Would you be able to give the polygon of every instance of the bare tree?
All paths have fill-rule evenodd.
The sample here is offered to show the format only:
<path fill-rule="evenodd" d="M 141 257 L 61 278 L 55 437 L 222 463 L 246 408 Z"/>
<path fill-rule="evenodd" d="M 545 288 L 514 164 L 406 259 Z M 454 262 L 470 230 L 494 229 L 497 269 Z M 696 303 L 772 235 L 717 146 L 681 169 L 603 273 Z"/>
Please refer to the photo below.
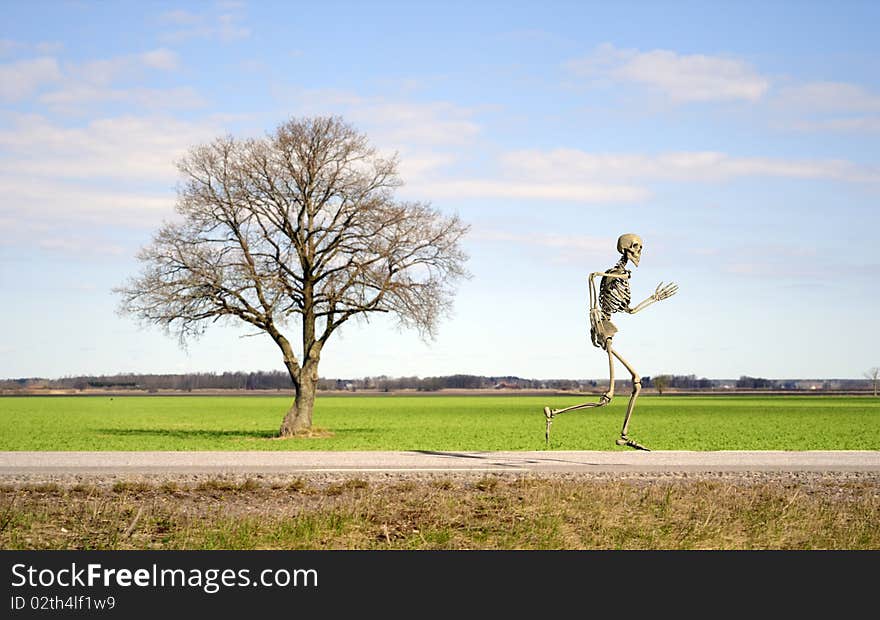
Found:
<path fill-rule="evenodd" d="M 395 201 L 394 189 L 400 186 L 396 158 L 382 159 L 364 136 L 337 117 L 290 119 L 264 138 L 240 140 L 228 136 L 194 148 L 177 164 L 183 178 L 176 207 L 181 221 L 164 224 L 138 256 L 143 271 L 116 291 L 122 295 L 120 310 L 179 335 L 181 342 L 203 333 L 208 323 L 221 319 L 236 319 L 267 333 L 279 348 L 295 389 L 295 400 L 280 426 L 281 437 L 311 429 L 321 351 L 333 332 L 351 318 L 391 312 L 402 325 L 415 328 L 425 337 L 433 337 L 438 321 L 451 305 L 454 282 L 467 275 L 460 241 L 468 228 L 455 216 L 445 216 L 427 203 Z M 294 325 L 301 329 L 300 345 L 296 348 L 285 330 Z"/>
<path fill-rule="evenodd" d="M 670 381 L 670 377 L 667 375 L 659 375 L 652 378 L 652 382 L 654 386 L 657 390 L 659 395 L 662 395 L 664 390 L 669 386 Z"/>
<path fill-rule="evenodd" d="M 878 382 L 880 382 L 880 367 L 874 367 L 865 372 L 864 376 L 872 382 L 873 388 L 873 395 L 876 397 L 878 394 Z"/>

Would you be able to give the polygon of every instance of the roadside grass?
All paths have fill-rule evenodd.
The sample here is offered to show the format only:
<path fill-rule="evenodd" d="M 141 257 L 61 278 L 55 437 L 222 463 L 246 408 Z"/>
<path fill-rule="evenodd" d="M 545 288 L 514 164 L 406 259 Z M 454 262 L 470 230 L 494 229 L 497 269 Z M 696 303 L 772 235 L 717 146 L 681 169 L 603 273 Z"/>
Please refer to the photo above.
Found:
<path fill-rule="evenodd" d="M 823 475 L 803 481 L 730 479 L 545 479 L 533 478 L 433 479 L 414 482 L 351 480 L 322 485 L 303 481 L 181 484 L 151 484 L 83 489 L 24 486 L 0 491 L 0 549 L 616 549 L 879 549 L 880 541 L 880 479 L 875 477 L 842 479 Z"/>
<path fill-rule="evenodd" d="M 322 431 L 310 437 L 279 439 L 274 436 L 291 399 L 287 397 L 0 397 L 0 450 L 384 450 L 480 451 L 545 449 L 543 405 L 558 407 L 594 400 L 595 396 L 532 397 L 482 396 L 352 396 L 318 397 L 313 423 Z M 880 400 L 868 397 L 782 396 L 697 397 L 649 396 L 640 398 L 630 425 L 630 436 L 658 450 L 880 450 Z M 621 396 L 606 408 L 577 411 L 561 415 L 554 421 L 550 448 L 556 450 L 618 450 L 613 441 L 619 435 L 627 400 Z"/>

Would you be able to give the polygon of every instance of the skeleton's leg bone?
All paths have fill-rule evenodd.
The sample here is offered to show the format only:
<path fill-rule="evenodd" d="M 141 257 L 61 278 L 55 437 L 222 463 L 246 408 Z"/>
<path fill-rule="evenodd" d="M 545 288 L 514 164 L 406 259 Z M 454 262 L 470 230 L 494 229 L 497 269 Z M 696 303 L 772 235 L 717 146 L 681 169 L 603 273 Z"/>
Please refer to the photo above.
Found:
<path fill-rule="evenodd" d="M 648 450 L 647 448 L 627 437 L 628 426 L 636 401 L 641 390 L 641 378 L 634 368 L 616 351 L 609 347 L 610 351 L 627 369 L 631 373 L 633 386 L 632 393 L 627 408 L 620 438 L 616 441 L 617 445 L 626 445 L 637 449 Z"/>
<path fill-rule="evenodd" d="M 586 408 L 602 407 L 608 404 L 612 401 L 614 394 L 614 369 L 611 345 L 611 337 L 605 340 L 605 348 L 608 353 L 610 381 L 609 382 L 609 390 L 601 396 L 599 402 L 594 402 L 584 403 L 557 410 L 553 410 L 549 407 L 545 406 L 543 410 L 546 422 L 545 433 L 545 442 L 549 447 L 549 440 L 552 421 L 555 416 L 562 413 L 579 409 Z"/>
<path fill-rule="evenodd" d="M 552 410 L 548 407 L 545 407 L 545 416 L 551 419 L 557 415 L 567 412 L 584 408 L 602 407 L 610 403 L 613 395 L 609 395 L 609 393 L 604 393 L 598 402 L 592 402 L 584 403 L 557 410 Z"/>
<path fill-rule="evenodd" d="M 545 434 L 545 444 L 549 447 L 549 441 L 550 433 L 552 422 L 553 414 L 549 407 L 544 406 L 544 412 L 546 421 Z"/>
<path fill-rule="evenodd" d="M 602 407 L 608 404 L 612 401 L 614 394 L 614 386 L 615 382 L 614 375 L 614 368 L 611 344 L 611 339 L 606 339 L 606 349 L 608 353 L 610 381 L 608 391 L 601 396 L 599 401 L 580 404 L 557 410 L 551 410 L 548 406 L 543 409 L 548 422 L 548 430 L 550 420 L 557 415 L 566 412 L 584 408 Z"/>

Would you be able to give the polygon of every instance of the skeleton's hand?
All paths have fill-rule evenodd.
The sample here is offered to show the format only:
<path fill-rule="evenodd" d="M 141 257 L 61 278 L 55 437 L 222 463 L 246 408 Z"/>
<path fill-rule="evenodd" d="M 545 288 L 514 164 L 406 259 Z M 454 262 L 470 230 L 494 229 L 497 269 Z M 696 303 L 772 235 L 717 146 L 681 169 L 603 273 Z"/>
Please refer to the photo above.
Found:
<path fill-rule="evenodd" d="M 670 283 L 665 285 L 662 281 L 658 286 L 655 292 L 652 296 L 656 301 L 664 300 L 670 297 L 675 294 L 678 290 L 678 286 L 674 283 Z"/>

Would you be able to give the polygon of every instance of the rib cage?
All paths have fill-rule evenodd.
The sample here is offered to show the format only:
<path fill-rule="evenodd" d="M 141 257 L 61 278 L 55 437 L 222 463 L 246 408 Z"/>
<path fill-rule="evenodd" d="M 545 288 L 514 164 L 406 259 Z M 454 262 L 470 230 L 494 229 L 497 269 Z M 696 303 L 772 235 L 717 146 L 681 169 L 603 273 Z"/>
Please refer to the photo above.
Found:
<path fill-rule="evenodd" d="M 610 278 L 606 276 L 601 279 L 599 294 L 599 304 L 604 319 L 609 319 L 611 314 L 617 312 L 625 311 L 629 308 L 631 299 L 631 293 L 629 279 L 617 278 Z M 630 272 L 624 268 L 625 262 L 625 257 L 613 267 L 606 272 L 613 273 L 627 274 Z"/>

